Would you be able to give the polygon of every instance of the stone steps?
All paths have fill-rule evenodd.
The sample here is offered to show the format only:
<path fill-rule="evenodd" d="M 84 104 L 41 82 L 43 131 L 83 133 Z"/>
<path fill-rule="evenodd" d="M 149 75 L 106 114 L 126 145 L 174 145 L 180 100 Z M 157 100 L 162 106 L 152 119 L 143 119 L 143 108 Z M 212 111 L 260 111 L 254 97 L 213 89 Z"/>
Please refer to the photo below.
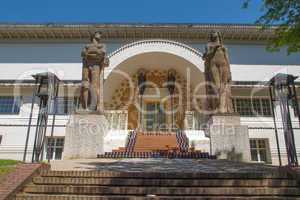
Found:
<path fill-rule="evenodd" d="M 108 186 L 161 186 L 184 187 L 234 187 L 232 186 L 246 187 L 297 187 L 297 181 L 289 179 L 247 179 L 249 180 L 241 179 L 201 179 L 197 180 L 193 179 L 154 179 L 132 178 L 85 178 L 63 177 L 35 177 L 32 182 L 37 185 L 75 185 Z"/>
<path fill-rule="evenodd" d="M 220 172 L 217 173 L 213 172 L 209 173 L 185 172 L 134 172 L 102 171 L 45 171 L 41 172 L 40 177 L 63 177 L 86 178 L 133 178 L 156 179 L 175 179 L 173 178 L 180 179 L 238 179 L 292 179 L 287 172 L 280 170 L 270 172 L 268 171 L 264 172 L 242 173 L 244 172 L 230 173 L 226 173 Z"/>
<path fill-rule="evenodd" d="M 158 132 L 148 133 L 137 133 L 133 132 L 129 134 L 129 139 L 128 144 L 124 147 L 120 147 L 117 149 L 113 149 L 112 152 L 106 152 L 103 154 L 96 156 L 99 158 L 148 158 L 169 157 L 162 154 L 158 152 L 166 152 L 171 150 L 177 153 L 174 157 L 177 158 L 209 158 L 209 155 L 201 154 L 201 152 L 189 152 L 194 155 L 188 155 L 182 154 L 188 152 L 189 147 L 188 139 L 184 133 L 162 133 Z"/>
<path fill-rule="evenodd" d="M 270 196 L 274 195 L 279 196 L 300 196 L 300 189 L 297 187 L 237 187 L 239 186 L 231 187 L 160 187 L 152 186 L 148 187 L 142 186 L 88 186 L 66 185 L 28 185 L 22 190 L 26 193 L 41 194 L 62 194 L 85 195 L 130 195 L 145 196 L 149 195 L 164 196 L 174 196 L 178 195 L 185 196 L 217 195 L 226 196 L 251 196 L 254 194 L 258 194 L 261 196 Z"/>
<path fill-rule="evenodd" d="M 97 195 L 98 196 L 86 195 L 47 195 L 47 196 L 39 194 L 38 195 L 34 194 L 19 194 L 16 199 L 19 200 L 153 200 L 157 199 L 164 200 L 199 200 L 203 199 L 210 200 L 218 200 L 222 199 L 231 200 L 244 200 L 245 198 L 246 197 L 228 196 L 203 196 L 205 195 L 199 196 L 165 196 L 159 196 L 159 199 L 154 196 L 143 197 L 137 196 L 122 196 L 116 195 L 112 196 L 112 195 L 101 196 Z M 245 199 L 256 200 L 300 200 L 300 198 L 292 196 L 283 196 L 285 197 L 272 195 L 270 196 L 249 196 Z"/>
<path fill-rule="evenodd" d="M 138 152 L 150 152 L 160 150 L 167 150 L 170 148 L 178 148 L 178 146 L 176 138 L 176 134 L 148 134 L 138 133 L 136 137 L 136 139 L 133 151 Z"/>
<path fill-rule="evenodd" d="M 216 157 L 214 156 L 210 156 L 209 153 L 205 152 L 158 152 L 142 151 L 141 149 L 141 152 L 124 152 L 120 151 L 106 152 L 102 155 L 97 155 L 98 158 L 174 158 L 193 159 L 216 159 Z"/>
<path fill-rule="evenodd" d="M 211 172 L 207 170 L 203 171 L 188 172 L 176 171 L 152 171 L 150 172 L 145 169 L 141 172 L 133 171 L 49 171 L 42 171 L 38 176 L 33 178 L 32 182 L 24 187 L 22 191 L 16 197 L 17 200 L 70 200 L 96 200 L 100 199 L 109 200 L 126 199 L 130 200 L 149 199 L 164 199 L 168 200 L 179 199 L 188 200 L 197 199 L 210 199 L 214 200 L 219 199 L 300 199 L 300 192 L 299 183 L 285 170 L 278 168 L 269 169 L 268 167 L 251 166 L 251 170 L 240 171 L 236 172 Z"/>

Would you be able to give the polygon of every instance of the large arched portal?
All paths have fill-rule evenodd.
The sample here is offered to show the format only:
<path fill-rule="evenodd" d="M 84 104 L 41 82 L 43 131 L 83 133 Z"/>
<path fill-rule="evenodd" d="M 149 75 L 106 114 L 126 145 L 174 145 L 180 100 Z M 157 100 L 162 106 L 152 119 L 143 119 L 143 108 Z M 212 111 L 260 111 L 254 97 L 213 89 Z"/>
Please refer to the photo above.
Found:
<path fill-rule="evenodd" d="M 164 40 L 145 40 L 126 45 L 111 54 L 109 67 L 105 69 L 104 76 L 104 102 L 106 110 L 125 111 L 128 113 L 128 129 L 142 129 L 145 131 L 155 131 L 170 130 L 174 128 L 184 128 L 188 113 L 199 111 L 202 107 L 203 98 L 205 93 L 204 78 L 204 64 L 202 60 L 202 54 L 196 50 L 184 44 L 172 41 Z M 142 96 L 138 91 L 138 77 L 142 70 L 146 73 L 146 87 Z M 172 96 L 168 87 L 168 74 L 170 71 L 174 72 L 176 85 L 174 94 Z"/>

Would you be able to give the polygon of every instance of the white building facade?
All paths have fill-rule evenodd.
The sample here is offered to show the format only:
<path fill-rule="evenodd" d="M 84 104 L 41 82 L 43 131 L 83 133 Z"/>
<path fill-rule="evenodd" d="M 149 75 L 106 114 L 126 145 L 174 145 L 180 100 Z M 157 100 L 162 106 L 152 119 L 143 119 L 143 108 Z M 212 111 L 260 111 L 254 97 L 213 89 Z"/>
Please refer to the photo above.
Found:
<path fill-rule="evenodd" d="M 189 139 L 189 145 L 198 150 L 209 152 L 210 148 L 205 119 L 205 113 L 201 112 L 205 94 L 204 83 L 204 64 L 202 57 L 209 33 L 214 30 L 220 31 L 224 38 L 224 43 L 229 52 L 233 84 L 232 89 L 232 98 L 235 111 L 241 115 L 241 123 L 248 126 L 251 158 L 253 162 L 263 162 L 278 165 L 278 154 L 271 106 L 268 89 L 264 84 L 278 73 L 284 73 L 300 76 L 300 57 L 299 53 L 288 56 L 285 50 L 278 52 L 266 52 L 266 45 L 274 36 L 274 29 L 262 30 L 255 26 L 237 25 L 143 25 L 118 24 L 80 25 L 61 25 L 49 24 L 47 25 L 0 25 L 0 159 L 14 159 L 21 160 L 23 156 L 34 83 L 31 75 L 44 71 L 50 71 L 56 74 L 61 80 L 59 92 L 59 104 L 55 123 L 54 138 L 48 139 L 45 144 L 53 149 L 54 153 L 50 159 L 61 159 L 64 147 L 65 128 L 70 116 L 78 104 L 78 99 L 80 92 L 81 72 L 82 68 L 80 52 L 84 45 L 89 42 L 90 35 L 95 31 L 102 31 L 104 40 L 111 64 L 104 70 L 104 96 L 105 114 L 110 124 L 110 130 L 105 137 L 104 146 L 105 151 L 109 152 L 120 147 L 125 147 L 129 131 L 140 128 L 150 131 L 162 131 L 168 127 L 156 127 L 158 121 L 174 125 L 184 131 Z M 135 100 L 134 91 L 137 73 L 141 69 L 146 70 L 150 81 L 157 86 L 157 91 L 150 87 L 146 89 L 142 109 L 156 109 L 156 102 L 162 103 L 167 110 L 170 106 L 169 94 L 163 81 L 166 77 L 167 70 L 175 70 L 179 88 L 182 92 L 175 102 L 177 110 L 175 114 L 170 114 L 155 116 L 145 115 L 141 116 L 134 105 Z M 287 164 L 286 150 L 279 108 L 275 104 L 279 137 L 279 145 L 283 164 Z M 300 139 L 299 122 L 293 105 L 290 105 L 291 114 L 298 156 L 300 159 Z M 33 146 L 35 126 L 30 134 L 27 160 L 30 160 Z M 35 123 L 38 111 L 38 104 L 34 106 L 33 123 Z M 52 115 L 50 115 L 48 125 L 52 124 Z M 50 136 L 50 127 L 47 134 Z"/>

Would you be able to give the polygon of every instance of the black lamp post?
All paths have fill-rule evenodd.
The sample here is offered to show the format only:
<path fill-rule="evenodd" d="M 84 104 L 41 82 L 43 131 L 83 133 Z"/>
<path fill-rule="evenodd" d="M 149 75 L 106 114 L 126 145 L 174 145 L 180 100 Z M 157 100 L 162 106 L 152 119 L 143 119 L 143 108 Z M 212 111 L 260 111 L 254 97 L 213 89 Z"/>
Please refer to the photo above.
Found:
<path fill-rule="evenodd" d="M 298 166 L 298 162 L 296 149 L 294 135 L 293 128 L 291 120 L 289 105 L 294 105 L 295 111 L 298 115 L 299 125 L 300 123 L 299 112 L 299 108 L 295 86 L 295 81 L 298 77 L 292 75 L 279 73 L 272 78 L 269 82 L 269 90 L 271 101 L 273 118 L 276 137 L 277 147 L 279 159 L 279 164 L 282 165 L 278 136 L 276 121 L 274 102 L 278 102 L 280 108 L 281 116 L 283 127 L 285 142 L 288 160 L 288 166 Z"/>
<path fill-rule="evenodd" d="M 55 119 L 57 108 L 57 100 L 59 85 L 59 80 L 56 75 L 50 72 L 46 72 L 40 73 L 32 76 L 35 80 L 35 86 L 32 98 L 31 111 L 30 110 L 29 123 L 28 125 L 23 160 L 25 163 L 27 154 L 29 137 L 32 124 L 32 119 L 34 104 L 37 98 L 39 102 L 39 110 L 37 118 L 35 134 L 34 139 L 34 143 L 32 155 L 32 162 L 40 162 L 43 158 L 44 147 L 48 121 L 48 117 L 50 106 L 51 101 L 54 101 L 53 108 L 53 116 L 51 134 L 51 138 L 53 138 Z M 48 162 L 50 159 L 50 155 L 52 155 L 52 149 L 47 149 L 48 157 Z"/>

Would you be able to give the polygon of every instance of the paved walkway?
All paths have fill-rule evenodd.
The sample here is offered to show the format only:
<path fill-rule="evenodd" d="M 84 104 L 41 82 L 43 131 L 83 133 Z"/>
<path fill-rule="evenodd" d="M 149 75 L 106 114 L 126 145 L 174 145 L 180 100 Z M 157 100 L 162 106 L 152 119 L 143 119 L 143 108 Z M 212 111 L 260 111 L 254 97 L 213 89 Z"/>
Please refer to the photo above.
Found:
<path fill-rule="evenodd" d="M 269 173 L 279 168 L 276 167 L 262 164 L 246 163 L 241 163 L 222 160 L 204 160 L 182 159 L 122 159 L 118 160 L 108 159 L 89 159 L 85 160 L 78 160 L 56 161 L 51 162 L 51 169 L 60 171 L 71 170 L 84 170 L 82 171 L 91 170 L 116 171 L 119 172 L 181 172 L 183 171 L 189 173 L 238 173 L 251 173 L 255 172 L 262 173 L 267 172 Z"/>

